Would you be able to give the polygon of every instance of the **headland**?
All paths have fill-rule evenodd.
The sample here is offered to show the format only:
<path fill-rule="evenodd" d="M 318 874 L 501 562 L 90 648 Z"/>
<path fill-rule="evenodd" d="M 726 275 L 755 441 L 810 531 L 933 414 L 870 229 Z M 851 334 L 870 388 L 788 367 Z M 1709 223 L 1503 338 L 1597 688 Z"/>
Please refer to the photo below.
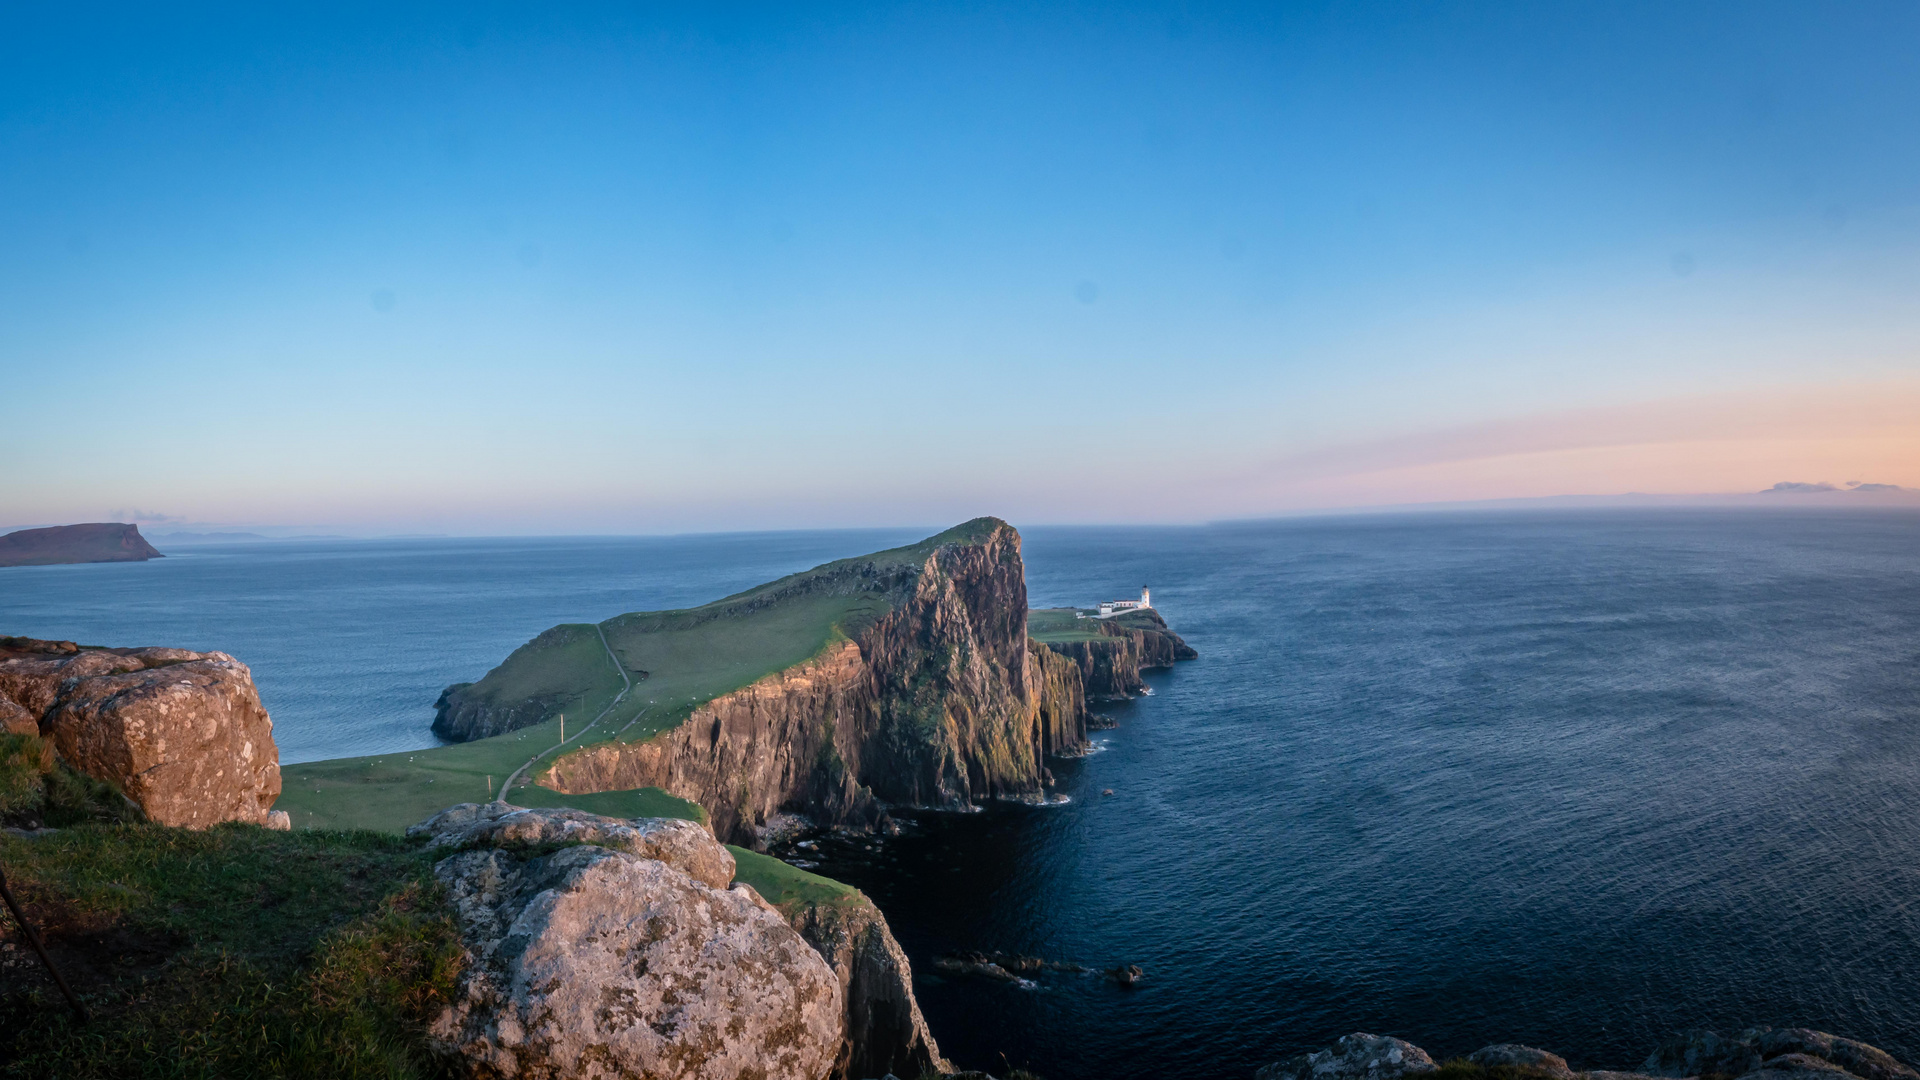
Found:
<path fill-rule="evenodd" d="M 137 525 L 126 523 L 89 523 L 22 530 L 0 535 L 0 567 L 136 561 L 165 557 L 140 535 Z"/>

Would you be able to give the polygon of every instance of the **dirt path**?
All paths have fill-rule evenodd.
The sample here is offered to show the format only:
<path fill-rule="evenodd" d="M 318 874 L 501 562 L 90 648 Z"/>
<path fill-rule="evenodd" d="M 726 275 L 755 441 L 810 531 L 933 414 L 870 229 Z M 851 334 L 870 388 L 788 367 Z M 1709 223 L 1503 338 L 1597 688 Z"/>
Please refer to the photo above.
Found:
<path fill-rule="evenodd" d="M 577 741 L 585 735 L 619 704 L 632 689 L 633 685 L 623 666 L 614 655 L 600 627 L 596 623 L 596 631 L 611 662 L 622 679 L 624 685 L 613 701 L 591 721 L 570 738 L 562 740 L 546 750 L 537 753 L 511 775 L 501 787 L 496 801 L 504 802 L 509 791 L 539 759 L 557 751 L 569 743 Z M 626 726 L 631 727 L 632 721 Z"/>

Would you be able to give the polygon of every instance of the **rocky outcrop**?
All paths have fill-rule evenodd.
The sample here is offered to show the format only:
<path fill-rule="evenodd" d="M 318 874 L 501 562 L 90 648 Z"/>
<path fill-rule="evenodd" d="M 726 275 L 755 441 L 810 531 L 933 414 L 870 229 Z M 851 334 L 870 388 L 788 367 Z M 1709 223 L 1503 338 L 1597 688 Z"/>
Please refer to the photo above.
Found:
<path fill-rule="evenodd" d="M 568 808 L 526 809 L 498 801 L 484 804 L 459 804 L 407 829 L 408 837 L 426 840 L 429 848 L 525 848 L 545 844 L 591 844 L 667 863 L 712 888 L 731 888 L 737 866 L 731 853 L 696 822 L 667 818 L 617 819 Z"/>
<path fill-rule="evenodd" d="M 1758 1027 L 1725 1037 L 1708 1030 L 1689 1030 L 1660 1045 L 1641 1067 L 1650 1075 L 1668 1077 L 1699 1076 L 1710 1073 L 1778 1079 L 1781 1074 L 1797 1072 L 1844 1073 L 1866 1080 L 1920 1080 L 1920 1073 L 1871 1045 L 1809 1029 Z"/>
<path fill-rule="evenodd" d="M 906 560 L 894 552 L 841 563 L 778 583 L 713 616 L 744 615 L 804 593 L 873 593 L 886 610 L 814 658 L 702 703 L 680 727 L 642 743 L 602 743 L 559 758 L 538 782 L 569 794 L 653 786 L 700 803 L 710 813 L 717 835 L 752 845 L 758 825 L 782 809 L 800 810 L 825 824 L 877 824 L 883 803 L 963 807 L 980 798 L 1037 793 L 1044 779 L 1044 758 L 1085 746 L 1084 697 L 1069 685 L 1063 665 L 1029 646 L 1025 631 L 1026 595 L 1019 534 L 1003 522 L 984 518 L 927 543 Z"/>
<path fill-rule="evenodd" d="M 1437 1067 L 1424 1050 L 1403 1040 L 1364 1033 L 1354 1033 L 1341 1037 L 1331 1048 L 1302 1055 L 1261 1068 L 1255 1074 L 1256 1080 L 1392 1080 L 1413 1073 L 1431 1072 Z"/>
<path fill-rule="evenodd" d="M 136 525 L 125 523 L 91 523 L 14 531 L 0 536 L 0 567 L 146 560 L 165 557 L 142 537 Z"/>
<path fill-rule="evenodd" d="M 458 852 L 436 863 L 435 876 L 447 889 L 469 958 L 453 1003 L 430 1028 L 435 1045 L 482 1077 L 549 1078 L 644 1076 L 667 1080 L 719 1080 L 826 1077 L 842 1050 L 840 985 L 822 957 L 748 886 L 721 888 L 700 877 L 732 857 L 701 829 L 648 821 L 625 822 L 572 812 L 492 806 L 455 807 L 410 832 Z M 654 850 L 671 861 L 635 853 Z"/>
<path fill-rule="evenodd" d="M 840 983 L 846 1037 L 832 1073 L 837 1080 L 858 1080 L 889 1075 L 912 1077 L 955 1071 L 942 1056 L 913 996 L 911 965 L 877 908 L 863 896 L 850 900 L 796 905 L 785 913 L 789 922 L 832 968 Z"/>
<path fill-rule="evenodd" d="M 1157 611 L 1146 609 L 1108 620 L 1085 620 L 1081 628 L 1101 635 L 1098 639 L 1050 642 L 1044 647 L 1072 661 L 1079 669 L 1087 699 L 1116 699 L 1137 695 L 1146 688 L 1140 672 L 1145 669 L 1170 667 L 1177 662 L 1197 658 L 1197 653 L 1170 629 Z"/>
<path fill-rule="evenodd" d="M 1574 1071 L 1560 1055 L 1517 1044 L 1494 1044 L 1469 1055 L 1468 1063 L 1512 1080 L 1652 1080 L 1656 1077 L 1733 1078 L 1740 1080 L 1920 1080 L 1920 1073 L 1871 1045 L 1809 1029 L 1759 1027 L 1726 1037 L 1707 1030 L 1688 1030 L 1658 1047 L 1643 1064 L 1641 1072 Z M 1426 1052 L 1402 1040 L 1358 1033 L 1341 1038 L 1333 1048 L 1300 1056 L 1258 1069 L 1255 1080 L 1382 1080 L 1436 1069 Z"/>
<path fill-rule="evenodd" d="M 152 820 L 167 825 L 201 828 L 229 820 L 263 824 L 282 787 L 271 724 L 246 666 L 228 655 L 161 648 L 112 649 L 80 648 L 72 643 L 0 638 L 0 717 L 10 730 L 35 733 L 48 740 L 65 763 L 78 772 L 114 785 Z"/>

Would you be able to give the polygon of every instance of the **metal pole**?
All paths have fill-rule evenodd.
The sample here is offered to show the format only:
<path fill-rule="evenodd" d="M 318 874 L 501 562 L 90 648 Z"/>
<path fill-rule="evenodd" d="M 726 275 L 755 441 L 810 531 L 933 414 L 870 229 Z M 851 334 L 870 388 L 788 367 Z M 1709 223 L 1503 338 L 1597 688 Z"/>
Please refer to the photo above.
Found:
<path fill-rule="evenodd" d="M 39 937 L 20 909 L 5 881 L 4 872 L 0 870 L 0 897 L 58 988 L 84 1025 L 90 1021 L 88 1012 L 56 968 Z"/>

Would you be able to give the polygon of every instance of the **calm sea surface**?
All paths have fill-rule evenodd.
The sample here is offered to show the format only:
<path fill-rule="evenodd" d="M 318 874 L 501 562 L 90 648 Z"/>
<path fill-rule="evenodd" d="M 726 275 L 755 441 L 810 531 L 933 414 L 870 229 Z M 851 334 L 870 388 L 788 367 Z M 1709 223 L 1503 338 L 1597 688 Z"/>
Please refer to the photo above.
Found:
<path fill-rule="evenodd" d="M 1826 1028 L 1920 1059 L 1920 515 L 1611 512 L 1546 516 L 1410 516 L 1191 529 L 1029 529 L 1029 586 L 1036 606 L 1125 597 L 1142 585 L 1203 658 L 1151 677 L 1155 695 L 1109 709 L 1119 722 L 1092 757 L 1054 766 L 1070 805 L 913 816 L 907 834 L 869 850 L 829 845 L 824 870 L 858 884 L 878 900 L 920 970 L 920 998 L 943 1049 L 970 1067 L 1028 1066 L 1054 1080 L 1163 1075 L 1249 1076 L 1255 1066 L 1357 1029 L 1403 1036 L 1442 1056 L 1509 1039 L 1552 1048 L 1585 1066 L 1630 1067 L 1673 1028 L 1793 1023 Z M 918 538 L 910 531 L 610 540 L 430 541 L 197 547 L 158 563 L 0 570 L 0 633 L 225 649 L 252 664 L 287 761 L 428 746 L 432 700 L 446 682 L 474 678 L 548 624 L 703 601 L 821 561 Z M 933 958 L 958 949 L 1003 950 L 1092 965 L 1141 964 L 1148 980 L 1127 992 L 1089 976 L 1050 973 L 1031 988 L 931 977 Z"/>

